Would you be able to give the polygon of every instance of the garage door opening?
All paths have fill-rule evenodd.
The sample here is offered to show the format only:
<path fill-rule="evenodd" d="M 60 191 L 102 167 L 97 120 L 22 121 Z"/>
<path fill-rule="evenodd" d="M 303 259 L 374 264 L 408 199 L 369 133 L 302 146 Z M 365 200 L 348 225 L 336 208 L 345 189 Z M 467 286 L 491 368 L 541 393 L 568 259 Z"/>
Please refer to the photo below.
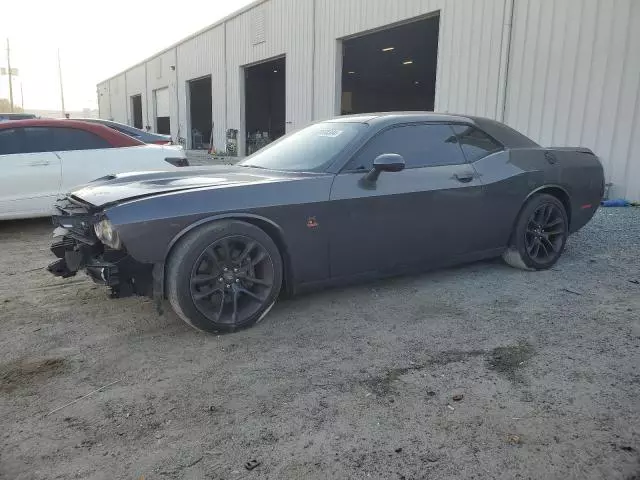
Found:
<path fill-rule="evenodd" d="M 192 80 L 188 82 L 189 88 L 190 129 L 191 141 L 190 148 L 197 150 L 208 149 L 210 144 L 212 131 L 212 80 L 210 75 L 196 80 Z"/>
<path fill-rule="evenodd" d="M 154 105 L 155 132 L 161 134 L 170 135 L 170 103 L 169 88 L 162 88 L 153 91 Z"/>
<path fill-rule="evenodd" d="M 343 41 L 343 57 L 341 115 L 350 114 L 391 111 L 434 110 L 439 28 L 439 14 L 425 19 Z"/>
<path fill-rule="evenodd" d="M 142 104 L 142 100 L 141 93 L 137 95 L 131 96 L 131 109 L 133 122 L 133 126 L 139 129 L 143 129 L 143 121 Z"/>
<path fill-rule="evenodd" d="M 246 154 L 249 155 L 282 136 L 286 133 L 286 61 L 284 57 L 253 66 L 245 68 L 245 110 L 246 132 Z"/>

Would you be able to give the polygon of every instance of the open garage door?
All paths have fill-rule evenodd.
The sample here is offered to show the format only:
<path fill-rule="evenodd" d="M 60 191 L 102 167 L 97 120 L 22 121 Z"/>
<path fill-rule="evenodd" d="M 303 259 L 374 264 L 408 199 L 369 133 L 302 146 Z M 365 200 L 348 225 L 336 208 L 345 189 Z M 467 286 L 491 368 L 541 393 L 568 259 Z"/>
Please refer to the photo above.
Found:
<path fill-rule="evenodd" d="M 131 113 L 133 125 L 135 128 L 142 129 L 143 127 L 142 95 L 140 94 L 136 95 L 132 95 L 130 99 L 131 103 Z"/>
<path fill-rule="evenodd" d="M 286 133 L 286 61 L 284 57 L 245 68 L 245 98 L 246 142 L 246 154 L 250 154 L 258 150 Z"/>
<path fill-rule="evenodd" d="M 170 133 L 170 103 L 169 88 L 162 88 L 154 91 L 155 130 L 157 133 L 169 135 Z"/>
<path fill-rule="evenodd" d="M 212 125 L 212 80 L 210 75 L 197 79 L 188 82 L 189 93 L 190 131 L 190 148 L 195 150 L 208 149 L 211 141 Z"/>
<path fill-rule="evenodd" d="M 391 28 L 363 35 L 343 42 L 343 61 L 341 114 L 350 114 L 374 112 L 430 110 L 434 109 L 439 27 L 439 14 L 428 18 Z"/>

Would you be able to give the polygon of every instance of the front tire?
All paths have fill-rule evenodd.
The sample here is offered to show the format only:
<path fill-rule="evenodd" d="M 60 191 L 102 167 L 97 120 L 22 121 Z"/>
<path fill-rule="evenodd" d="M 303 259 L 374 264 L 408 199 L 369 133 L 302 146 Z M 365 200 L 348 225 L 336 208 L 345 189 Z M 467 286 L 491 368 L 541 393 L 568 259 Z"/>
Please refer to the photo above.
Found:
<path fill-rule="evenodd" d="M 508 250 L 503 254 L 503 258 L 506 263 L 516 268 L 531 270 L 543 270 L 551 268 L 558 261 L 564 250 L 568 236 L 568 218 L 564 205 L 554 196 L 547 194 L 536 194 L 527 201 L 518 218 L 511 238 Z"/>
<path fill-rule="evenodd" d="M 197 329 L 208 333 L 229 332 L 248 327 L 261 320 L 275 303 L 282 285 L 282 258 L 276 244 L 263 230 L 246 222 L 230 220 L 211 223 L 195 229 L 178 242 L 167 262 L 166 277 L 167 297 L 176 313 L 187 323 Z"/>

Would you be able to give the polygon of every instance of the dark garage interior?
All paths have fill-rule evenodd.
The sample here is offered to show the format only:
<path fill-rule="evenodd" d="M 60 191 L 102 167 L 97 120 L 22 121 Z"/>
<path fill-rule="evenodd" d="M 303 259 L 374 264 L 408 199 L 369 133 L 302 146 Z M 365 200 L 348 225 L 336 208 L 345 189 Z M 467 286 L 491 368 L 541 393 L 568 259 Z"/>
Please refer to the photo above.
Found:
<path fill-rule="evenodd" d="M 155 130 L 157 133 L 169 135 L 170 133 L 170 121 L 169 88 L 162 88 L 153 91 L 153 114 L 155 118 Z"/>
<path fill-rule="evenodd" d="M 245 68 L 245 115 L 247 139 L 247 154 L 250 154 L 285 134 L 286 128 L 286 61 L 283 57 L 267 62 Z"/>
<path fill-rule="evenodd" d="M 157 117 L 156 120 L 156 132 L 160 134 L 170 135 L 170 117 Z"/>
<path fill-rule="evenodd" d="M 142 97 L 139 93 L 138 95 L 131 96 L 131 106 L 133 125 L 135 128 L 142 129 L 143 127 L 142 99 Z"/>
<path fill-rule="evenodd" d="M 341 106 L 341 114 L 412 110 L 434 110 L 439 28 L 439 15 L 343 41 L 342 99 Z"/>
<path fill-rule="evenodd" d="M 211 141 L 212 125 L 212 84 L 211 75 L 197 79 L 189 81 L 189 102 L 191 138 L 190 148 L 195 149 L 208 149 Z"/>

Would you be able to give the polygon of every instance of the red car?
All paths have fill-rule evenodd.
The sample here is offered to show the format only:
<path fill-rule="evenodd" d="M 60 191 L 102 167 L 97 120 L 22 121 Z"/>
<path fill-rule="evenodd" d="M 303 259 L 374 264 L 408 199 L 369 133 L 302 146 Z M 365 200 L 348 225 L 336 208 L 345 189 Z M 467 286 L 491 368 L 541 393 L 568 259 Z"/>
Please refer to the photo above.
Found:
<path fill-rule="evenodd" d="M 0 220 L 4 219 L 48 216 L 53 213 L 53 205 L 57 197 L 79 186 L 106 175 L 135 171 L 157 171 L 189 166 L 183 148 L 171 146 L 148 145 L 138 140 L 102 125 L 70 120 L 36 119 L 4 122 L 0 123 L 0 163 L 2 170 L 0 177 Z"/>

